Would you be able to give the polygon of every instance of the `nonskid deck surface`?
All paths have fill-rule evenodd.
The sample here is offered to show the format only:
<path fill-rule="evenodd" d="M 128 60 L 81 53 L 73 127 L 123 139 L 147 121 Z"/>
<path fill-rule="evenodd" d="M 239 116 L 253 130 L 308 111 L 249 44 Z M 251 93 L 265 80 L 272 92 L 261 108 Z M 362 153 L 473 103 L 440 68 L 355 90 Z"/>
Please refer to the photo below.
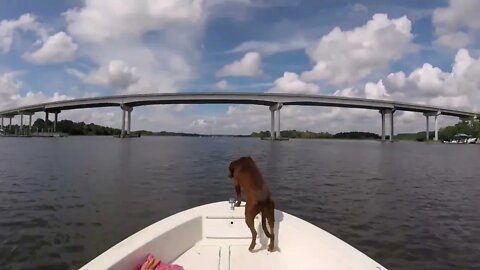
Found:
<path fill-rule="evenodd" d="M 187 270 L 193 269 L 206 270 L 233 270 L 256 269 L 260 270 L 275 269 L 292 269 L 282 260 L 282 256 L 280 252 L 269 252 L 265 249 L 260 249 L 257 247 L 254 252 L 248 251 L 248 245 L 211 245 L 199 243 L 188 250 L 175 260 L 172 262 L 182 266 Z"/>
<path fill-rule="evenodd" d="M 257 215 L 254 220 L 258 234 L 255 248 L 252 253 L 248 249 L 251 239 L 251 234 L 246 225 L 244 219 L 244 206 L 232 210 L 228 215 L 222 214 L 217 214 L 207 215 L 204 220 L 204 238 L 172 262 L 182 266 L 187 270 L 193 269 L 206 270 L 226 270 L 277 269 L 291 269 L 286 266 L 282 259 L 282 255 L 279 251 L 269 252 L 267 250 L 268 239 L 261 228 L 261 216 Z"/>

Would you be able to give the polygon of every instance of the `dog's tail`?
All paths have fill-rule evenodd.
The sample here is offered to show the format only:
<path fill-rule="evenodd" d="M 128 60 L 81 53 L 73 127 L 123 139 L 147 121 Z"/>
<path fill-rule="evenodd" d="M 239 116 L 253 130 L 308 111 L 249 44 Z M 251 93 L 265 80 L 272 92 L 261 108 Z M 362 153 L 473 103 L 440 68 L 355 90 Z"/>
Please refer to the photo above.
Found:
<path fill-rule="evenodd" d="M 269 199 L 263 203 L 262 204 L 261 209 L 262 223 L 262 227 L 265 234 L 268 238 L 272 238 L 272 235 L 274 227 L 274 212 L 275 206 L 273 201 Z M 266 222 L 268 218 L 268 224 L 269 222 L 271 232 L 268 231 L 268 230 Z"/>

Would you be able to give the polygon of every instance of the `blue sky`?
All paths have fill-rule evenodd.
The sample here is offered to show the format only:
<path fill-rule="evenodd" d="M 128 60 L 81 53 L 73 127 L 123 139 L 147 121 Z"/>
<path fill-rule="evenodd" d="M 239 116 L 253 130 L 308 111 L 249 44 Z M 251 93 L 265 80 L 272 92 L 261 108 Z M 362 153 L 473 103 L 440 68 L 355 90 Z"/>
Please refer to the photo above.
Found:
<path fill-rule="evenodd" d="M 391 99 L 476 110 L 480 81 L 472 76 L 480 65 L 478 59 L 479 1 L 466 0 L 434 1 L 348 1 L 226 0 L 132 1 L 101 1 L 85 0 L 52 1 L 0 0 L 0 107 L 5 108 L 32 103 L 71 98 L 134 93 L 200 91 L 289 92 Z M 135 109 L 133 128 L 224 133 L 242 133 L 268 128 L 268 116 L 259 107 L 226 105 L 192 106 L 159 106 Z M 325 108 L 286 108 L 285 115 L 286 128 L 334 131 L 354 129 L 376 131 L 378 125 L 376 115 L 368 111 Z M 99 109 L 64 113 L 63 117 L 115 126 L 119 124 L 118 109 Z M 398 115 L 401 130 L 407 131 L 420 128 L 421 116 L 407 113 Z M 316 117 L 301 117 L 307 114 Z"/>

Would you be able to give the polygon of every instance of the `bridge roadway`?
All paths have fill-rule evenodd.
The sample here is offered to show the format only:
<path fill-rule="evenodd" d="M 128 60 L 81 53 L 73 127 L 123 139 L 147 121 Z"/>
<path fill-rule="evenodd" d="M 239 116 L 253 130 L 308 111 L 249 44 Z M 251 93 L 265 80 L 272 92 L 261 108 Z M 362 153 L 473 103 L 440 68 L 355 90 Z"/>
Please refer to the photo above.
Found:
<path fill-rule="evenodd" d="M 203 92 L 187 93 L 176 93 L 140 94 L 75 99 L 37 104 L 0 111 L 2 130 L 4 126 L 4 118 L 8 118 L 11 127 L 11 119 L 16 115 L 20 115 L 20 133 L 31 132 L 31 116 L 37 112 L 45 112 L 46 121 L 50 112 L 56 115 L 53 124 L 53 129 L 55 133 L 58 114 L 63 110 L 68 110 L 86 108 L 109 107 L 119 107 L 123 110 L 122 131 L 121 138 L 130 133 L 131 119 L 131 113 L 134 107 L 147 105 L 168 104 L 250 104 L 268 106 L 271 112 L 271 131 L 272 139 L 280 138 L 280 111 L 283 106 L 291 105 L 357 108 L 375 110 L 380 111 L 382 122 L 382 140 L 385 140 L 385 116 L 390 115 L 390 140 L 393 141 L 394 127 L 394 112 L 398 110 L 423 113 L 426 118 L 426 133 L 428 138 L 429 124 L 429 117 L 433 116 L 435 120 L 435 140 L 438 140 L 438 115 L 444 115 L 469 119 L 476 118 L 478 113 L 439 107 L 386 100 L 379 100 L 336 96 L 293 94 L 267 93 L 221 92 Z M 25 132 L 23 122 L 23 115 L 29 115 L 29 128 Z M 277 123 L 275 136 L 275 112 L 277 112 Z M 125 129 L 125 121 L 127 113 L 127 129 Z"/>

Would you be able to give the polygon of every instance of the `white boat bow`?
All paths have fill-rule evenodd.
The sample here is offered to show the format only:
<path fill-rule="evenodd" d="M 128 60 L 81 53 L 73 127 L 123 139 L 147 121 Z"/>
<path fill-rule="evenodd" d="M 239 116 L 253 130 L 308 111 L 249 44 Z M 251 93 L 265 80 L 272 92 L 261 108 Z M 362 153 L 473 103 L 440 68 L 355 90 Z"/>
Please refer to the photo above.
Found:
<path fill-rule="evenodd" d="M 144 262 L 149 253 L 162 261 L 183 266 L 185 270 L 195 269 L 204 270 L 215 270 L 310 269 L 355 269 L 384 270 L 384 267 L 353 247 L 327 232 L 303 220 L 282 211 L 275 210 L 275 216 L 276 252 L 267 252 L 268 239 L 261 228 L 260 215 L 256 217 L 255 222 L 258 234 L 256 247 L 252 253 L 247 250 L 251 240 L 251 234 L 245 223 L 243 206 L 233 208 L 227 201 L 203 205 L 180 212 L 155 223 L 136 233 L 109 249 L 84 266 L 80 270 L 112 269 L 119 270 L 134 270 Z"/>

